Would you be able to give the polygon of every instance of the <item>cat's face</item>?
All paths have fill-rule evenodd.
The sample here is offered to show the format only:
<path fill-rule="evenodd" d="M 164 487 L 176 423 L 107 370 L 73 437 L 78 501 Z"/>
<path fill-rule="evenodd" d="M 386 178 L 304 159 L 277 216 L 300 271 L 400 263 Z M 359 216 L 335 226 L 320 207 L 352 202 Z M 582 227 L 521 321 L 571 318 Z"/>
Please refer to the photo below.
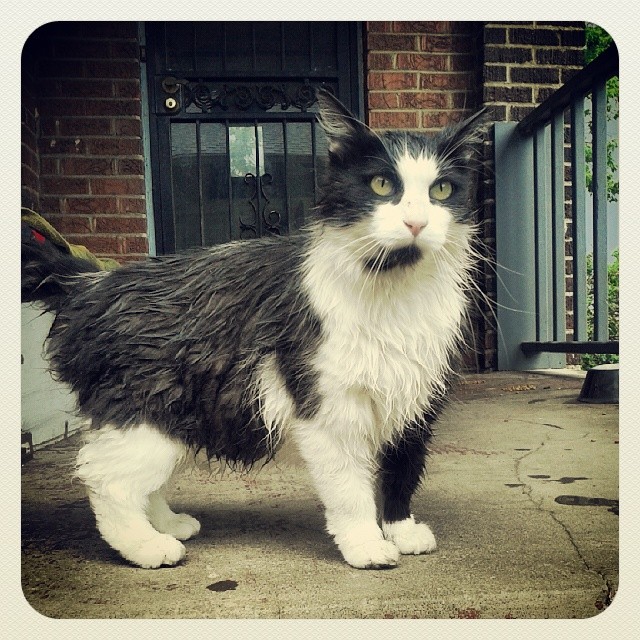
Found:
<path fill-rule="evenodd" d="M 408 266 L 418 261 L 428 252 L 438 252 L 455 238 L 451 227 L 471 222 L 471 215 L 468 204 L 472 170 L 469 165 L 470 145 L 477 140 L 477 127 L 471 120 L 433 136 L 409 132 L 386 132 L 378 135 L 358 121 L 330 94 L 321 91 L 319 95 L 321 121 L 329 141 L 329 167 L 328 178 L 319 210 L 326 223 L 342 228 L 355 247 L 361 238 L 359 250 L 364 263 L 371 268 L 384 270 L 399 266 Z"/>

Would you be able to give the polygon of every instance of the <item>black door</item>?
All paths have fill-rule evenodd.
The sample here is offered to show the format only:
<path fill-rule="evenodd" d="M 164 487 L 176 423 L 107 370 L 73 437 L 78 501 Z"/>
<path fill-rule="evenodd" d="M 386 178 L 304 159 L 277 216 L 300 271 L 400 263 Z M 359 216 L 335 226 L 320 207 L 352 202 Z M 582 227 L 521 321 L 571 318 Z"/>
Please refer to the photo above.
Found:
<path fill-rule="evenodd" d="M 360 89 L 358 24 L 343 22 L 197 22 L 161 23 L 148 23 L 146 29 L 149 77 L 150 123 L 157 253 L 168 253 L 194 246 L 206 246 L 236 239 L 257 237 L 267 234 L 286 234 L 301 227 L 316 199 L 318 181 L 326 155 L 326 138 L 314 120 L 317 107 L 315 92 L 321 85 L 330 89 L 355 113 L 360 116 Z"/>

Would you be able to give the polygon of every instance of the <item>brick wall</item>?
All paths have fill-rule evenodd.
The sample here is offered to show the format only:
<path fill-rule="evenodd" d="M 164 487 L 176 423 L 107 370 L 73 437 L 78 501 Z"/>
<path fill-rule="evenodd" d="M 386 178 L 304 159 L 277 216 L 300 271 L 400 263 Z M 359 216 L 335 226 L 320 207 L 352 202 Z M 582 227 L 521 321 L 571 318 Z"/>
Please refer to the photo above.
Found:
<path fill-rule="evenodd" d="M 493 119 L 500 121 L 518 121 L 569 79 L 578 70 L 584 66 L 584 22 L 514 22 L 508 23 L 486 23 L 484 30 L 484 63 L 483 76 L 484 84 L 484 103 L 493 107 Z"/>
<path fill-rule="evenodd" d="M 369 125 L 375 129 L 438 129 L 450 122 L 459 120 L 467 113 L 477 108 L 482 97 L 480 92 L 481 68 L 477 54 L 481 43 L 481 24 L 473 22 L 369 22 L 366 26 L 367 73 L 366 80 Z"/>
<path fill-rule="evenodd" d="M 21 181 L 21 199 L 22 205 L 36 210 L 39 206 L 39 175 L 38 130 L 37 121 L 38 113 L 36 99 L 36 70 L 30 50 L 27 46 L 23 53 L 23 63 L 21 71 Z"/>
<path fill-rule="evenodd" d="M 39 136 L 39 211 L 71 242 L 85 245 L 98 256 L 109 256 L 121 261 L 140 258 L 148 252 L 144 191 L 144 168 L 141 134 L 141 115 L 137 28 L 135 23 L 115 22 L 99 23 L 63 22 L 46 25 L 32 34 L 26 50 L 29 60 L 23 60 L 23 65 L 34 68 Z"/>

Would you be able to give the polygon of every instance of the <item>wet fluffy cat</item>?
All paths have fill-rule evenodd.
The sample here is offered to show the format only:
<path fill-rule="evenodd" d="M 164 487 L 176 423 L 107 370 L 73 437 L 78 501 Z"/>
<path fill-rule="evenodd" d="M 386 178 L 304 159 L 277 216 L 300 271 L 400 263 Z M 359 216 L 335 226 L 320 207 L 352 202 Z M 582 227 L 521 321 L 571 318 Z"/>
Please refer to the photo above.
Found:
<path fill-rule="evenodd" d="M 320 91 L 320 120 L 329 140 L 329 168 L 325 188 L 309 229 L 301 235 L 241 242 L 128 264 L 114 271 L 87 273 L 89 266 L 29 243 L 23 246 L 23 301 L 39 300 L 56 314 L 47 345 L 53 371 L 77 392 L 79 411 L 92 420 L 94 432 L 77 457 L 77 475 L 85 482 L 101 536 L 126 559 L 143 568 L 177 564 L 185 555 L 183 541 L 198 533 L 201 524 L 189 515 L 171 512 L 163 490 L 178 463 L 195 450 L 243 466 L 274 455 L 282 441 L 293 441 L 306 463 L 326 511 L 327 528 L 348 564 L 362 569 L 394 566 L 401 555 L 432 552 L 437 545 L 429 526 L 415 521 L 409 503 L 422 477 L 431 426 L 443 404 L 460 343 L 470 270 L 471 215 L 468 204 L 471 180 L 470 152 L 480 132 L 475 118 L 433 136 L 400 132 L 375 133 L 356 120 L 330 93 Z M 381 487 L 381 513 L 376 512 L 377 487 Z"/>

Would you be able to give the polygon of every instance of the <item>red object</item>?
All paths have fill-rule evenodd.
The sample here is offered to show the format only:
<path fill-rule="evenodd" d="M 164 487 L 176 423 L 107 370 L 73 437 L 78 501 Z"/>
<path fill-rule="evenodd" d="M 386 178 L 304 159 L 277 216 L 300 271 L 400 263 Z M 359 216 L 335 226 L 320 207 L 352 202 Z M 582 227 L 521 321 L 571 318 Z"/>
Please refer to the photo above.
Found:
<path fill-rule="evenodd" d="M 31 235 L 34 240 L 39 244 L 42 245 L 46 242 L 46 238 L 42 234 L 37 231 L 33 229 L 31 229 Z"/>

